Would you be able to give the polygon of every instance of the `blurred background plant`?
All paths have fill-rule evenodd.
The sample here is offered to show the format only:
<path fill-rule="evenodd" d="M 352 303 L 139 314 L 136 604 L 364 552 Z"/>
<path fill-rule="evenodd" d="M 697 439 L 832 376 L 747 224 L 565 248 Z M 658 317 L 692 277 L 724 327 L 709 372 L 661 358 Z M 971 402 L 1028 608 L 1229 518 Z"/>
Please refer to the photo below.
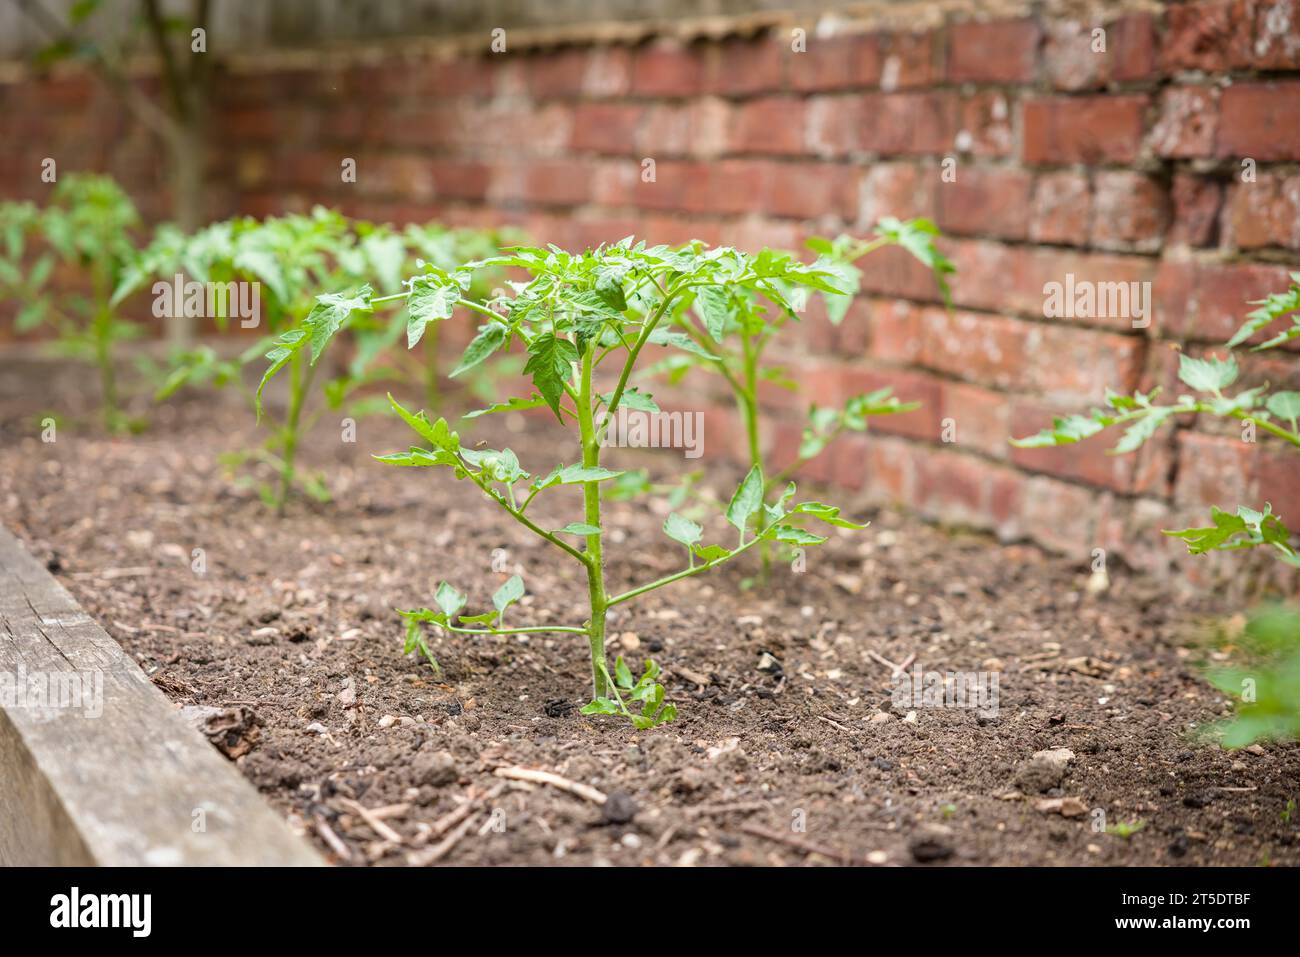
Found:
<path fill-rule="evenodd" d="M 91 174 L 68 174 L 54 187 L 49 204 L 41 208 L 29 203 L 0 203 L 0 231 L 4 248 L 0 249 L 0 290 L 19 305 L 14 327 L 21 333 L 48 325 L 55 337 L 51 347 L 62 355 L 94 364 L 100 379 L 101 412 L 106 428 L 113 432 L 141 424 L 123 415 L 115 364 L 119 343 L 145 335 L 145 325 L 121 316 L 113 292 L 139 256 L 135 243 L 141 232 L 139 216 L 130 198 L 110 178 Z"/>
<path fill-rule="evenodd" d="M 317 206 L 311 213 L 218 222 L 187 236 L 177 228 L 165 228 L 137 260 L 114 296 L 120 302 L 151 280 L 171 281 L 176 267 L 197 283 L 257 283 L 262 337 L 232 357 L 206 343 L 174 353 L 166 366 L 154 366 L 157 400 L 166 399 L 184 387 L 234 387 L 269 425 L 270 435 L 261 447 L 227 454 L 222 461 L 233 471 L 254 463 L 271 469 L 276 480 L 262 483 L 245 474 L 242 484 L 255 484 L 265 503 L 281 512 L 295 487 L 317 501 L 328 501 L 330 492 L 319 475 L 299 469 L 296 458 L 303 437 L 327 411 L 353 420 L 372 413 L 388 413 L 387 403 L 365 394 L 365 387 L 405 372 L 421 378 L 431 408 L 439 405 L 439 374 L 436 339 L 425 345 L 422 355 L 392 349 L 404 336 L 408 317 L 395 300 L 384 310 L 355 313 L 348 323 L 352 347 L 347 361 L 330 370 L 318 387 L 319 401 L 311 401 L 319 367 L 299 349 L 283 354 L 289 371 L 286 401 L 265 411 L 260 401 L 261 384 L 254 391 L 245 380 L 244 371 L 253 361 L 276 356 L 284 338 L 309 336 L 312 326 L 338 307 L 331 297 L 315 295 L 323 287 L 359 291 L 368 280 L 378 284 L 380 293 L 398 293 L 405 277 L 427 264 L 454 264 L 495 253 L 504 236 L 492 230 L 450 229 L 434 224 L 409 225 L 404 229 L 357 220 Z M 232 318 L 228 313 L 210 316 L 219 331 L 229 330 Z"/>

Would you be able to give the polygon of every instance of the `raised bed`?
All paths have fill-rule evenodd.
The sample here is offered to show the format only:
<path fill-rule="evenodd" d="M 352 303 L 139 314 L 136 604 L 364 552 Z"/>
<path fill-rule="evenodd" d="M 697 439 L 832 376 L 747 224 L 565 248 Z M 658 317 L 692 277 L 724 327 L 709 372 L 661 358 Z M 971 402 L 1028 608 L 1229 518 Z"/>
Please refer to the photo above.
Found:
<path fill-rule="evenodd" d="M 291 831 L 235 769 L 196 732 L 117 644 L 7 529 L 0 527 L 0 676 L 0 828 L 0 865 L 310 865 L 322 863 L 314 851 Z"/>

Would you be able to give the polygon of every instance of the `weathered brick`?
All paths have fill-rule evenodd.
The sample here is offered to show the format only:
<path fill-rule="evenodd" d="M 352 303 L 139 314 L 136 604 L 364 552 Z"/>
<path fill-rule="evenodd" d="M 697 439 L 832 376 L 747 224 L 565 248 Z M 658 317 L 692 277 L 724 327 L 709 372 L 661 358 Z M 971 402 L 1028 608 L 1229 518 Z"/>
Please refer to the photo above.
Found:
<path fill-rule="evenodd" d="M 701 90 L 704 76 L 704 50 L 702 45 L 685 45 L 671 41 L 656 41 L 636 50 L 632 66 L 632 92 L 639 96 L 687 97 L 696 94 Z"/>
<path fill-rule="evenodd" d="M 1186 173 L 1177 173 L 1174 178 L 1172 190 L 1173 219 L 1168 238 L 1170 244 L 1197 247 L 1212 246 L 1217 242 L 1219 210 L 1222 202 L 1222 188 L 1218 182 Z"/>
<path fill-rule="evenodd" d="M 1286 268 L 1265 265 L 1204 262 L 1192 259 L 1167 259 L 1160 263 L 1154 286 L 1156 325 L 1168 335 L 1215 343 L 1225 342 L 1239 327 L 1252 307 L 1246 303 L 1286 289 L 1288 280 Z"/>
<path fill-rule="evenodd" d="M 1161 66 L 1167 72 L 1194 70 L 1213 72 L 1226 70 L 1249 59 L 1252 25 L 1248 9 L 1254 0 L 1217 0 L 1208 2 L 1171 5 L 1166 13 L 1166 29 L 1161 51 Z"/>
<path fill-rule="evenodd" d="M 1007 157 L 1012 154 L 1015 144 L 1012 122 L 1012 101 L 1001 91 L 986 91 L 963 96 L 958 109 L 958 128 L 952 144 L 957 151 L 979 157 Z"/>
<path fill-rule="evenodd" d="M 1028 231 L 1032 176 L 1021 169 L 1002 167 L 967 167 L 960 168 L 955 181 L 942 183 L 937 192 L 940 210 L 940 226 L 946 232 L 963 235 L 986 235 L 1009 239 L 1024 239 Z"/>
<path fill-rule="evenodd" d="M 879 38 L 873 35 L 855 35 L 824 37 L 808 36 L 805 52 L 792 52 L 787 56 L 790 85 L 794 90 L 806 92 L 866 88 L 879 85 L 882 61 Z"/>
<path fill-rule="evenodd" d="M 1140 151 L 1143 128 L 1143 116 L 1147 103 L 1145 95 L 1126 95 L 1105 96 L 1036 98 L 1024 102 L 1022 106 L 1023 140 L 1022 155 L 1025 162 L 1036 164 L 1103 163 L 1131 163 Z"/>
<path fill-rule="evenodd" d="M 936 195 L 940 184 L 937 170 L 903 162 L 883 162 L 870 165 L 862 182 L 862 207 L 860 211 L 861 222 L 865 227 L 889 216 L 906 219 L 917 216 L 934 217 L 936 208 Z"/>
<path fill-rule="evenodd" d="M 1091 226 L 1092 195 L 1087 175 L 1062 171 L 1041 174 L 1034 183 L 1028 232 L 1031 241 L 1057 244 L 1086 245 Z"/>
<path fill-rule="evenodd" d="M 1293 160 L 1300 156 L 1300 122 L 1296 122 L 1300 91 L 1300 80 L 1274 83 L 1237 83 L 1224 91 L 1221 101 L 1221 115 L 1218 128 L 1217 156 L 1237 158 L 1247 157 L 1259 161 L 1278 161 Z"/>
<path fill-rule="evenodd" d="M 731 153 L 797 155 L 804 152 L 806 114 L 804 101 L 793 97 L 765 97 L 747 102 L 737 108 L 733 115 L 728 141 Z"/>
<path fill-rule="evenodd" d="M 1255 501 L 1256 483 L 1255 467 L 1257 444 L 1242 442 L 1239 437 L 1209 435 L 1192 430 L 1186 430 L 1178 435 L 1179 464 L 1173 499 L 1177 504 L 1203 506 L 1208 524 L 1210 505 L 1233 511 L 1240 504 L 1249 504 Z"/>
<path fill-rule="evenodd" d="M 1006 459 L 1009 449 L 1008 441 L 1011 404 L 1006 394 L 979 386 L 959 382 L 945 381 L 941 384 L 940 428 L 941 441 L 946 437 L 944 431 L 951 422 L 953 429 L 953 446 L 959 449 L 972 450 L 997 459 Z"/>
<path fill-rule="evenodd" d="M 1128 171 L 1099 171 L 1094 178 L 1095 194 L 1092 222 L 1092 243 L 1099 249 L 1153 251 L 1160 249 L 1170 216 L 1168 197 L 1163 186 L 1152 178 Z"/>
<path fill-rule="evenodd" d="M 1300 174 L 1260 172 L 1255 183 L 1236 182 L 1230 187 L 1227 208 L 1228 243 L 1242 249 L 1253 249 L 1269 247 L 1300 248 Z"/>
<path fill-rule="evenodd" d="M 885 155 L 940 153 L 951 148 L 957 129 L 957 100 L 953 94 L 946 92 L 870 94 L 864 98 L 859 142 L 861 149 Z"/>
<path fill-rule="evenodd" d="M 752 38 L 730 38 L 709 46 L 706 51 L 704 62 L 704 79 L 700 89 L 690 91 L 693 96 L 703 91 L 728 96 L 778 92 L 783 86 L 786 44 L 771 34 Z"/>
<path fill-rule="evenodd" d="M 577 106 L 574 117 L 571 146 L 574 150 L 616 154 L 631 154 L 635 148 L 639 129 L 645 115 L 644 108 L 636 105 L 605 103 L 582 103 Z"/>
<path fill-rule="evenodd" d="M 937 82 L 942 75 L 941 66 L 943 47 L 941 30 L 881 34 L 879 38 L 882 60 L 880 87 L 887 91 L 927 87 Z"/>
<path fill-rule="evenodd" d="M 806 220 L 828 216 L 850 223 L 857 218 L 859 170 L 841 164 L 800 162 L 796 163 L 773 163 L 768 165 L 765 187 L 761 195 L 755 198 L 761 210 L 775 216 Z"/>
<path fill-rule="evenodd" d="M 1151 144 L 1157 155 L 1170 158 L 1193 158 L 1213 155 L 1219 123 L 1219 91 L 1206 86 L 1185 86 L 1166 89 L 1160 97 L 1159 116 L 1151 132 Z"/>
<path fill-rule="evenodd" d="M 1037 63 L 1037 50 L 1040 36 L 1038 26 L 1032 19 L 958 23 L 949 28 L 946 60 L 948 81 L 956 83 L 983 83 L 1004 84 L 1027 83 L 1034 81 Z"/>
<path fill-rule="evenodd" d="M 1070 91 L 1095 89 L 1105 84 L 1108 74 L 1108 54 L 1095 49 L 1096 41 L 1092 32 L 1099 27 L 1076 20 L 1048 21 L 1043 56 L 1044 72 L 1055 89 Z M 1107 51 L 1109 51 L 1110 31 L 1107 27 Z"/>

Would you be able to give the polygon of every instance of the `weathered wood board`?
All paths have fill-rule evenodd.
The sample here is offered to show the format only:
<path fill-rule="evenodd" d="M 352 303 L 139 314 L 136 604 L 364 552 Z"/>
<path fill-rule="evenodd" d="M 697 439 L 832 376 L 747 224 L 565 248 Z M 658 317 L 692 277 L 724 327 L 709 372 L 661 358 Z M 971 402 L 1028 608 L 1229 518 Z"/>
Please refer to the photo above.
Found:
<path fill-rule="evenodd" d="M 0 865 L 318 865 L 324 862 L 306 842 L 295 835 L 233 766 L 194 729 L 105 631 L 5 528 L 0 527 Z"/>

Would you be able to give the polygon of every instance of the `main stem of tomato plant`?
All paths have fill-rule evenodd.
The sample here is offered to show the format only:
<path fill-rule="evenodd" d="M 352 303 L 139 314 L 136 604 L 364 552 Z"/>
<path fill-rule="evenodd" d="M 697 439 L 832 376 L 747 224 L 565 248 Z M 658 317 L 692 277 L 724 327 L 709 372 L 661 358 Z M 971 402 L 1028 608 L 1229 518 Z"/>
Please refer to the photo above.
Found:
<path fill-rule="evenodd" d="M 587 536 L 586 562 L 589 590 L 590 617 L 587 632 L 590 644 L 594 698 L 607 697 L 609 692 L 604 646 L 608 599 L 604 581 L 602 535 L 598 532 Z M 595 344 L 588 342 L 582 356 L 577 407 L 584 469 L 599 467 L 600 445 L 593 417 L 592 384 Z M 595 481 L 583 483 L 585 523 L 594 528 L 601 528 L 600 483 Z"/>

